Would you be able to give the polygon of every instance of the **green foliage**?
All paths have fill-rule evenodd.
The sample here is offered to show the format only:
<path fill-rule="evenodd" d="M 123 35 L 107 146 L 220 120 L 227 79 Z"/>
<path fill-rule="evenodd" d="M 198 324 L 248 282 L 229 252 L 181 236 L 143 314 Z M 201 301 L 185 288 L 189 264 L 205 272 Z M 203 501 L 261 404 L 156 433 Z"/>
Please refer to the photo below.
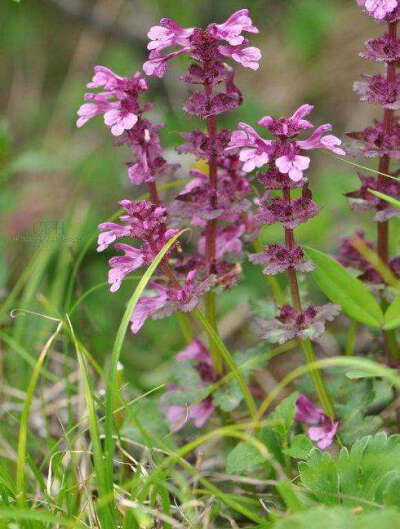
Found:
<path fill-rule="evenodd" d="M 306 459 L 310 452 L 314 447 L 313 443 L 307 435 L 301 434 L 297 434 L 293 439 L 289 448 L 285 449 L 285 453 L 291 457 L 295 459 Z"/>
<path fill-rule="evenodd" d="M 253 372 L 269 359 L 272 353 L 266 350 L 264 343 L 258 347 L 252 348 L 244 352 L 234 353 L 233 358 L 245 381 L 248 381 Z M 225 412 L 230 412 L 237 408 L 243 400 L 243 395 L 237 380 L 231 378 L 231 379 L 221 385 L 218 389 L 213 392 L 213 403 Z"/>
<path fill-rule="evenodd" d="M 258 449 L 254 445 L 247 441 L 240 442 L 228 455 L 226 462 L 226 471 L 230 474 L 246 475 L 262 468 L 268 468 L 268 461 Z M 260 439 L 262 442 L 263 438 L 263 432 L 261 432 Z"/>
<path fill-rule="evenodd" d="M 363 513 L 357 513 L 341 508 L 335 508 L 329 509 L 325 507 L 317 507 L 306 511 L 297 513 L 273 524 L 273 529 L 376 529 L 393 529 L 400 525 L 400 512 L 394 509 L 389 509 L 382 511 Z"/>
<path fill-rule="evenodd" d="M 298 394 L 294 393 L 281 402 L 270 416 L 271 426 L 261 428 L 257 439 L 264 445 L 271 457 L 281 465 L 285 465 L 285 459 L 283 453 L 290 446 L 290 435 L 293 424 L 295 412 L 295 402 Z M 246 474 L 264 468 L 270 468 L 268 461 L 262 453 L 252 444 L 248 441 L 242 441 L 227 455 L 226 469 L 228 473 L 237 474 Z"/>
<path fill-rule="evenodd" d="M 384 316 L 385 321 L 384 326 L 385 330 L 394 330 L 400 326 L 400 295 L 398 295 L 387 309 Z"/>
<path fill-rule="evenodd" d="M 312 274 L 315 279 L 326 296 L 335 303 L 339 304 L 350 317 L 373 328 L 380 328 L 383 324 L 384 319 L 382 311 L 376 300 L 360 280 L 355 278 L 338 262 L 329 256 L 320 251 L 311 248 L 307 248 L 306 253 L 312 260 L 317 267 Z"/>
<path fill-rule="evenodd" d="M 319 502 L 328 505 L 343 505 L 349 507 L 361 506 L 365 510 L 370 510 L 380 505 L 395 505 L 400 508 L 400 488 L 396 486 L 400 476 L 400 436 L 394 435 L 388 438 L 383 431 L 372 437 L 364 437 L 355 442 L 350 451 L 345 448 L 335 457 L 314 448 L 307 461 L 299 464 L 301 483 Z"/>

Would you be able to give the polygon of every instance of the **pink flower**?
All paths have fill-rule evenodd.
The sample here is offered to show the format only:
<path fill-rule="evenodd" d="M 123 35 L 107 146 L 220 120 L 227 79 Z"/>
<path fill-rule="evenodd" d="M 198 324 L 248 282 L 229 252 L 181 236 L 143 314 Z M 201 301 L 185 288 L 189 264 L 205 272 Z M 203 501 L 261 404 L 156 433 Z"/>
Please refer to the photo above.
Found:
<path fill-rule="evenodd" d="M 111 244 L 118 238 L 126 237 L 130 235 L 131 231 L 128 226 L 122 226 L 118 224 L 110 222 L 102 223 L 98 226 L 98 230 L 107 230 L 99 234 L 97 251 L 101 252 L 108 248 L 110 244 Z"/>
<path fill-rule="evenodd" d="M 311 136 L 310 136 L 305 140 L 301 140 L 296 142 L 296 146 L 303 150 L 310 150 L 320 148 L 331 151 L 339 155 L 345 155 L 345 151 L 339 147 L 342 143 L 340 139 L 332 135 L 328 135 L 324 136 L 325 132 L 330 131 L 333 127 L 329 124 L 325 124 L 318 127 Z"/>
<path fill-rule="evenodd" d="M 398 0 L 357 0 L 358 5 L 364 7 L 369 14 L 379 21 L 384 19 L 387 15 L 394 11 L 398 5 Z"/>
<path fill-rule="evenodd" d="M 79 128 L 86 124 L 89 120 L 98 115 L 103 114 L 113 108 L 113 104 L 109 102 L 107 98 L 100 94 L 86 94 L 85 99 L 92 102 L 82 104 L 77 111 L 78 119 L 75 125 Z"/>
<path fill-rule="evenodd" d="M 244 67 L 254 70 L 258 70 L 259 66 L 259 62 L 262 56 L 261 52 L 258 48 L 254 47 L 241 48 L 240 46 L 219 46 L 218 51 L 225 57 L 231 58 L 240 64 Z"/>
<path fill-rule="evenodd" d="M 303 156 L 298 155 L 294 153 L 290 153 L 276 159 L 275 163 L 280 172 L 284 174 L 288 174 L 290 179 L 295 182 L 299 182 L 303 177 L 303 171 L 309 168 L 310 162 L 310 158 Z"/>
<path fill-rule="evenodd" d="M 123 251 L 126 255 L 112 257 L 109 261 L 111 268 L 108 275 L 108 281 L 111 286 L 111 292 L 115 292 L 120 288 L 122 280 L 132 271 L 142 266 L 146 261 L 146 256 L 141 250 L 124 243 L 119 243 L 114 246 L 114 249 Z M 149 262 L 151 262 L 152 258 Z"/>
<path fill-rule="evenodd" d="M 124 111 L 120 109 L 113 109 L 108 111 L 104 115 L 104 121 L 106 125 L 110 127 L 111 131 L 114 136 L 119 136 L 124 133 L 125 130 L 129 130 L 135 125 L 138 120 L 138 116 L 128 111 Z"/>
<path fill-rule="evenodd" d="M 151 27 L 148 34 L 150 41 L 147 46 L 149 50 L 156 50 L 159 52 L 168 47 L 175 46 L 180 46 L 185 47 L 190 45 L 190 38 L 194 31 L 194 28 L 183 29 L 179 24 L 172 20 L 164 17 L 160 22 L 160 25 Z"/>
<path fill-rule="evenodd" d="M 232 14 L 223 24 L 214 24 L 212 27 L 214 36 L 219 39 L 227 41 L 230 45 L 235 46 L 242 44 L 245 38 L 240 34 L 244 31 L 254 33 L 259 33 L 258 29 L 253 25 L 248 13 L 248 9 L 242 9 Z"/>
<path fill-rule="evenodd" d="M 268 140 L 264 140 L 251 126 L 239 121 L 238 126 L 240 130 L 235 131 L 232 133 L 230 142 L 226 150 L 240 149 L 239 158 L 243 163 L 242 168 L 244 172 L 252 172 L 256 167 L 259 168 L 269 162 L 269 153 L 271 149 L 272 142 Z"/>
<path fill-rule="evenodd" d="M 143 297 L 139 299 L 132 314 L 130 321 L 131 321 L 131 330 L 133 334 L 137 334 L 145 322 L 147 318 L 152 316 L 159 310 L 165 306 L 168 300 L 167 290 L 160 285 L 155 283 L 150 283 L 149 286 L 155 290 L 156 295 L 149 297 Z"/>
<path fill-rule="evenodd" d="M 302 119 L 306 116 L 311 113 L 314 107 L 311 105 L 305 104 L 298 108 L 291 117 L 287 118 L 276 119 L 270 116 L 266 116 L 259 120 L 258 124 L 268 129 L 274 135 L 279 137 L 292 138 L 296 136 L 301 132 L 314 127 L 309 121 Z"/>
<path fill-rule="evenodd" d="M 315 425 L 308 429 L 309 438 L 313 441 L 317 441 L 317 446 L 323 451 L 331 445 L 335 436 L 339 426 L 339 422 L 332 422 L 326 415 L 321 408 L 317 408 L 306 396 L 300 395 L 296 402 L 296 411 L 295 420 L 304 424 Z"/>

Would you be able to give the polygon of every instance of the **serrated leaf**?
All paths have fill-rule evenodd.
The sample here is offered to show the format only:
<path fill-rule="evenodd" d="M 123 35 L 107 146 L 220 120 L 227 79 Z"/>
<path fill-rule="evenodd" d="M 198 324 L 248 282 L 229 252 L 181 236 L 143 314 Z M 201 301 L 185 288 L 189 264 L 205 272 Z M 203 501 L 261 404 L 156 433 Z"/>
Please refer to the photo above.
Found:
<path fill-rule="evenodd" d="M 315 447 L 309 437 L 303 434 L 299 434 L 294 437 L 289 448 L 285 449 L 284 452 L 291 457 L 297 459 L 306 459 L 311 451 Z"/>
<path fill-rule="evenodd" d="M 309 459 L 299 465 L 301 481 L 304 487 L 311 492 L 317 498 L 319 502 L 328 505 L 336 505 L 340 504 L 350 507 L 361 507 L 365 510 L 376 508 L 376 504 L 383 504 L 387 501 L 395 503 L 397 499 L 393 496 L 392 489 L 388 489 L 387 496 L 383 493 L 382 484 L 388 484 L 393 477 L 393 473 L 400 474 L 400 436 L 396 435 L 389 438 L 383 431 L 374 436 L 361 438 L 353 445 L 350 452 L 344 448 L 340 451 L 339 455 L 335 457 L 314 449 L 311 453 Z"/>
<path fill-rule="evenodd" d="M 398 295 L 387 309 L 384 316 L 384 330 L 392 330 L 400 327 L 400 295 Z"/>
<path fill-rule="evenodd" d="M 381 328 L 384 322 L 384 317 L 381 308 L 375 299 L 360 280 L 354 277 L 338 262 L 329 256 L 317 250 L 310 248 L 306 248 L 306 252 L 308 256 L 314 263 L 316 267 L 312 274 L 322 290 L 329 299 L 342 307 L 343 311 L 356 321 L 363 323 L 373 328 Z"/>
<path fill-rule="evenodd" d="M 340 507 L 331 508 L 319 506 L 306 511 L 298 512 L 274 523 L 271 529 L 373 529 L 393 529 L 400 526 L 400 512 L 395 509 L 391 509 L 379 510 L 374 512 L 356 513 Z"/>

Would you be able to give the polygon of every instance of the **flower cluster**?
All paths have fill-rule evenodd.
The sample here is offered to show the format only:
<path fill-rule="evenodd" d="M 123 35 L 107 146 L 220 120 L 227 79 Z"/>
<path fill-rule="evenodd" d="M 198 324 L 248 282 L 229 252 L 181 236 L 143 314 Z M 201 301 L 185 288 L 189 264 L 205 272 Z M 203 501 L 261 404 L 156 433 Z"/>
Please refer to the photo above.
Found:
<path fill-rule="evenodd" d="M 317 446 L 322 450 L 328 448 L 332 443 L 340 423 L 336 421 L 331 421 L 321 408 L 317 408 L 306 396 L 301 395 L 297 398 L 296 405 L 296 411 L 295 420 L 303 424 L 312 425 L 309 429 L 308 432 L 310 439 L 317 442 Z"/>
<path fill-rule="evenodd" d="M 207 274 L 218 275 L 217 283 L 228 287 L 237 280 L 237 266 L 229 261 L 242 251 L 242 240 L 255 235 L 253 220 L 249 211 L 251 205 L 248 199 L 250 188 L 237 155 L 226 150 L 231 140 L 231 131 L 217 128 L 216 117 L 237 107 L 242 103 L 242 96 L 234 81 L 234 70 L 224 62 L 229 58 L 247 68 L 257 69 L 261 53 L 257 48 L 247 46 L 248 40 L 242 33 L 257 33 L 246 9 L 241 9 L 221 24 L 212 23 L 205 28 L 181 28 L 176 22 L 169 19 L 162 19 L 159 26 L 152 27 L 148 34 L 150 41 L 148 45 L 150 52 L 149 59 L 144 65 L 144 71 L 149 75 L 163 76 L 166 72 L 168 61 L 180 55 L 187 54 L 192 58 L 187 71 L 180 79 L 195 88 L 183 107 L 186 112 L 206 121 L 206 131 L 198 129 L 181 135 L 185 142 L 178 148 L 178 152 L 194 156 L 198 160 L 204 160 L 206 170 L 191 170 L 192 179 L 171 205 L 169 212 L 175 218 L 188 221 L 193 225 L 201 228 L 196 257 L 198 265 L 203 264 Z M 173 46 L 173 51 L 167 52 Z"/>
<path fill-rule="evenodd" d="M 367 13 L 372 16 L 378 21 L 387 20 L 387 19 L 391 20 L 399 15 L 400 8 L 398 0 L 357 0 L 358 5 L 364 7 Z"/>
<path fill-rule="evenodd" d="M 378 224 L 378 231 L 376 248 L 381 261 L 387 266 L 392 268 L 397 258 L 390 260 L 389 255 L 388 222 L 390 218 L 398 215 L 399 211 L 388 203 L 372 194 L 370 190 L 377 191 L 398 199 L 400 198 L 400 184 L 391 168 L 391 160 L 400 158 L 400 125 L 396 112 L 400 107 L 400 78 L 396 70 L 400 60 L 400 40 L 397 35 L 397 24 L 400 17 L 400 3 L 396 0 L 356 0 L 377 22 L 384 22 L 387 26 L 387 32 L 382 36 L 369 40 L 365 44 L 365 51 L 360 54 L 364 59 L 386 65 L 386 74 L 365 75 L 363 81 L 355 83 L 355 90 L 360 94 L 361 100 L 383 106 L 383 119 L 360 131 L 346 133 L 353 141 L 355 153 L 368 157 L 379 159 L 378 175 L 357 174 L 362 184 L 357 190 L 347 193 L 352 208 L 357 212 L 375 211 L 374 219 Z M 355 260 L 361 272 L 360 278 L 373 283 L 383 283 L 381 276 L 362 258 L 353 259 L 354 249 L 349 248 L 349 239 L 345 239 L 340 254 L 340 259 L 345 266 L 354 266 Z"/>
<path fill-rule="evenodd" d="M 149 89 L 141 72 L 137 72 L 130 78 L 120 76 L 103 66 L 95 66 L 93 79 L 86 86 L 90 89 L 103 89 L 98 92 L 89 92 L 84 95 L 86 102 L 78 110 L 77 126 L 81 127 L 94 117 L 98 115 L 103 115 L 105 123 L 113 135 L 119 138 L 118 145 L 128 145 L 132 151 L 134 161 L 128 164 L 128 175 L 134 185 L 152 182 L 159 176 L 170 173 L 177 167 L 166 163 L 163 153 L 158 134 L 159 129 L 163 127 L 163 124 L 153 124 L 144 117 L 144 113 L 153 107 L 148 103 L 142 104 L 139 97 Z"/>
<path fill-rule="evenodd" d="M 304 155 L 306 151 L 321 148 L 342 155 L 346 153 L 340 147 L 341 141 L 336 137 L 328 133 L 332 128 L 330 124 L 321 125 L 306 139 L 298 140 L 297 136 L 302 132 L 313 128 L 312 124 L 304 118 L 311 113 L 313 106 L 309 105 L 303 105 L 289 118 L 274 119 L 270 116 L 264 117 L 257 123 L 268 130 L 275 137 L 274 141 L 263 139 L 252 127 L 244 123 L 239 123 L 239 130 L 233 133 L 229 149 L 240 148 L 240 159 L 243 163 L 243 170 L 250 173 L 256 168 L 260 168 L 268 162 L 273 173 L 276 169 L 281 175 L 287 175 L 292 182 L 299 183 L 303 182 L 303 172 L 310 166 L 310 158 Z"/>
<path fill-rule="evenodd" d="M 322 307 L 310 306 L 303 311 L 300 300 L 296 276 L 296 272 L 310 272 L 313 268 L 313 264 L 305 258 L 303 250 L 295 243 L 293 231 L 296 227 L 318 214 L 320 208 L 313 200 L 304 171 L 310 167 L 310 158 L 304 154 L 310 150 L 319 148 L 343 155 L 339 138 L 327 133 L 332 129 L 330 124 L 318 126 L 306 139 L 299 139 L 300 133 L 315 128 L 306 118 L 314 108 L 310 105 L 303 105 L 289 118 L 276 119 L 270 116 L 264 117 L 257 123 L 271 133 L 273 139 L 264 139 L 249 124 L 239 123 L 239 129 L 233 133 L 228 147 L 229 151 L 238 152 L 245 172 L 250 172 L 257 168 L 261 169 L 268 163 L 267 170 L 262 169 L 257 176 L 259 183 L 266 188 L 263 198 L 255 200 L 257 210 L 253 218 L 258 226 L 280 223 L 284 229 L 285 237 L 285 245 L 273 244 L 266 247 L 264 251 L 249 256 L 252 263 L 265 265 L 264 271 L 266 275 L 288 272 L 292 290 L 293 306 L 286 305 L 281 308 L 278 317 L 271 321 L 258 320 L 262 338 L 274 342 L 283 343 L 297 336 L 301 338 L 316 338 L 324 332 L 325 322 L 330 321 L 338 314 L 338 307 L 329 304 Z M 297 188 L 301 188 L 301 195 L 293 199 L 290 193 Z M 270 192 L 281 189 L 283 196 L 277 197 Z"/>
<path fill-rule="evenodd" d="M 245 67 L 257 70 L 261 56 L 260 51 L 254 47 L 247 47 L 248 39 L 243 36 L 242 32 L 258 33 L 258 29 L 254 27 L 246 9 L 242 9 L 236 12 L 222 24 L 211 23 L 206 29 L 196 28 L 183 28 L 175 21 L 165 18 L 161 19 L 159 26 L 153 26 L 148 33 L 150 41 L 148 45 L 150 52 L 149 60 L 144 64 L 144 70 L 147 75 L 154 75 L 161 77 L 165 76 L 168 61 L 181 55 L 190 54 L 193 58 L 204 66 L 208 63 L 207 69 L 194 65 L 190 69 L 186 81 L 195 84 L 205 80 L 223 82 L 227 80 L 223 61 L 229 58 Z M 173 47 L 179 49 L 168 53 L 163 53 L 166 49 Z M 196 96 L 197 103 L 200 103 L 201 97 Z"/>

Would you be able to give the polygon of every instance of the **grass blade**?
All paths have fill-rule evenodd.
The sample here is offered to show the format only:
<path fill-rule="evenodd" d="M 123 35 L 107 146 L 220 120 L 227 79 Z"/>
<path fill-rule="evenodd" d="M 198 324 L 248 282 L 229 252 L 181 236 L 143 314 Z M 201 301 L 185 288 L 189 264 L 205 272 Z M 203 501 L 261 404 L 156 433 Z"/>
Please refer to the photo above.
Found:
<path fill-rule="evenodd" d="M 168 241 L 148 268 L 143 275 L 129 301 L 120 324 L 113 347 L 110 366 L 106 395 L 105 426 L 105 456 L 108 476 L 108 480 L 112 480 L 113 468 L 114 439 L 113 438 L 113 404 L 118 393 L 118 388 L 115 387 L 115 382 L 117 375 L 118 364 L 124 340 L 132 313 L 139 299 L 156 269 L 168 251 L 177 240 L 186 230 L 182 230 Z"/>

